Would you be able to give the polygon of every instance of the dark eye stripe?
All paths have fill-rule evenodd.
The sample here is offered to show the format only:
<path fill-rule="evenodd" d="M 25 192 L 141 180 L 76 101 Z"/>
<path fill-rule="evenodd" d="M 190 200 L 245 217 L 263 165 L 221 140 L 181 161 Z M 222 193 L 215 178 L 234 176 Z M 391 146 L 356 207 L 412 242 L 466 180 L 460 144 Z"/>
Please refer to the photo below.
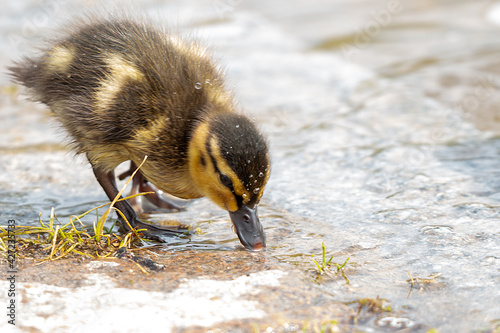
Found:
<path fill-rule="evenodd" d="M 206 149 L 215 170 L 215 172 L 219 174 L 220 180 L 223 185 L 229 188 L 234 195 L 238 205 L 239 208 L 243 202 L 243 198 L 235 193 L 232 181 L 231 180 L 228 176 L 221 173 L 217 165 L 217 163 L 212 153 L 212 150 L 210 146 L 210 141 L 211 137 L 210 135 L 207 139 L 206 144 Z"/>
<path fill-rule="evenodd" d="M 217 172 L 220 176 L 221 173 L 217 165 L 217 163 L 212 153 L 212 150 L 210 144 L 210 140 L 212 136 L 208 136 L 206 142 L 206 149 L 212 163 L 214 167 L 216 174 Z"/>
<path fill-rule="evenodd" d="M 212 147 L 210 147 L 210 142 L 211 136 L 209 136 L 206 143 L 205 144 L 207 151 L 209 157 L 210 155 L 210 160 L 211 160 L 215 170 L 219 175 L 220 182 L 225 186 L 230 188 L 233 193 L 234 193 L 233 183 L 230 178 L 221 172 L 217 166 L 217 162 L 214 157 L 212 153 Z"/>

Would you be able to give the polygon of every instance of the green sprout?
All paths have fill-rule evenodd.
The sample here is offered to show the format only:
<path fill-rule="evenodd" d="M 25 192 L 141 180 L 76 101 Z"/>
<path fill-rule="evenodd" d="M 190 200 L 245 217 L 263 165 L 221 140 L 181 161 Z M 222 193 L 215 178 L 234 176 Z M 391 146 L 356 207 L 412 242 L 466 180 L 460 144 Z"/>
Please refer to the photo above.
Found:
<path fill-rule="evenodd" d="M 322 259 L 321 263 L 320 263 L 314 259 L 314 254 L 311 255 L 312 260 L 315 265 L 316 265 L 319 275 L 320 275 L 329 271 L 330 271 L 331 265 L 332 265 L 333 255 L 327 262 L 326 257 L 326 248 L 324 242 L 322 242 Z M 341 273 L 344 275 L 344 269 L 350 259 L 350 253 L 348 257 L 343 264 L 341 264 L 335 263 L 337 270 L 336 274 Z"/>
<path fill-rule="evenodd" d="M 345 280 L 348 285 L 350 282 L 345 273 L 344 269 L 350 260 L 350 253 L 345 261 L 341 264 L 331 262 L 333 261 L 333 256 L 327 260 L 326 254 L 326 250 L 324 242 L 322 244 L 322 258 L 321 263 L 314 259 L 314 254 L 311 255 L 311 258 L 317 269 L 317 273 L 316 282 L 320 282 L 321 278 L 324 274 L 328 275 L 329 274 L 341 275 Z M 332 272 L 331 268 L 333 264 L 335 264 L 336 272 Z"/>
<path fill-rule="evenodd" d="M 312 260 L 316 266 L 318 270 L 319 274 L 323 274 L 324 272 L 330 268 L 331 263 L 333 259 L 333 255 L 327 262 L 326 259 L 326 250 L 324 242 L 322 242 L 322 262 L 321 264 L 317 262 L 314 258 L 314 254 L 311 255 Z"/>

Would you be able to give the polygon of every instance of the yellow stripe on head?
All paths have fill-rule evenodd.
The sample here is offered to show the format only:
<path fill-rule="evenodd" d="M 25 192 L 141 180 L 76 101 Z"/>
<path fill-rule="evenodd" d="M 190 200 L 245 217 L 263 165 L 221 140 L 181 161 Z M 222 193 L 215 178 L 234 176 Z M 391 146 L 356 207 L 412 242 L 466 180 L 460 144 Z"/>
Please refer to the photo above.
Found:
<path fill-rule="evenodd" d="M 233 184 L 233 188 L 235 192 L 235 194 L 243 198 L 243 203 L 246 204 L 248 203 L 251 197 L 250 193 L 246 189 L 243 183 L 232 169 L 228 164 L 226 160 L 222 157 L 218 141 L 216 137 L 212 136 L 209 141 L 211 151 L 217 167 L 223 175 L 229 177 Z"/>

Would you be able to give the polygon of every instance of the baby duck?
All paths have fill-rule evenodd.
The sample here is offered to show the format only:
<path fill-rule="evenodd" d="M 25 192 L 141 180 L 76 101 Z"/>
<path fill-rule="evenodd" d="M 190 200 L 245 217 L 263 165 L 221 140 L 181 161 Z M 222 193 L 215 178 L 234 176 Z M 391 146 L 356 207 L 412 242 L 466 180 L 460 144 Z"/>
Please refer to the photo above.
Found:
<path fill-rule="evenodd" d="M 270 175 L 270 160 L 266 141 L 250 119 L 235 112 L 236 106 L 231 92 L 225 87 L 223 73 L 207 52 L 193 41 L 185 41 L 145 21 L 117 18 L 83 21 L 76 25 L 70 34 L 55 41 L 36 58 L 26 58 L 9 68 L 15 81 L 25 86 L 33 99 L 46 104 L 72 138 L 72 146 L 77 153 L 85 154 L 100 185 L 111 201 L 119 192 L 116 185 L 114 170 L 122 162 L 131 161 L 131 171 L 121 174 L 121 178 L 128 177 L 147 154 L 147 159 L 134 179 L 132 192 L 153 191 L 149 196 L 158 206 L 174 210 L 179 208 L 160 197 L 162 191 L 183 199 L 192 199 L 206 196 L 228 212 L 241 242 L 248 250 L 262 250 L 266 244 L 266 238 L 256 210 Z M 159 240 L 158 233 L 177 231 L 169 228 L 141 222 L 129 201 L 118 201 L 115 205 L 125 217 L 127 224 L 119 214 L 119 221 L 124 228 L 146 228 L 146 237 Z"/>

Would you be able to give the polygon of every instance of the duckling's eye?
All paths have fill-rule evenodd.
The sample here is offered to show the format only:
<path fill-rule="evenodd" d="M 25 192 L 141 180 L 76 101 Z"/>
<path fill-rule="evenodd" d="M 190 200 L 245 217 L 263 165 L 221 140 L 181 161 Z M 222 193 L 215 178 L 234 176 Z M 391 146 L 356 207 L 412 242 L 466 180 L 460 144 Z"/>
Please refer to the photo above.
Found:
<path fill-rule="evenodd" d="M 233 186 L 233 184 L 230 178 L 227 176 L 223 174 L 220 174 L 220 180 L 223 185 L 229 188 L 232 188 Z"/>

